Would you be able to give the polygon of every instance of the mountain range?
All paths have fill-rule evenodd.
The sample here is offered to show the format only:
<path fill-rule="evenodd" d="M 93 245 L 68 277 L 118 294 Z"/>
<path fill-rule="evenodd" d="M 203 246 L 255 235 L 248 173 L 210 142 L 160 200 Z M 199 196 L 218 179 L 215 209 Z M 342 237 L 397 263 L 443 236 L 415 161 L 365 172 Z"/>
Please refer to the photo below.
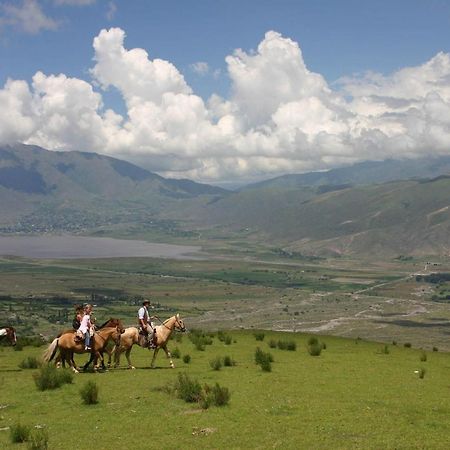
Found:
<path fill-rule="evenodd" d="M 250 185 L 233 192 L 188 180 L 167 179 L 127 162 L 93 153 L 48 151 L 38 147 L 19 144 L 0 147 L 0 231 L 4 233 L 15 232 L 89 232 L 98 228 L 131 227 L 138 224 L 143 228 L 164 224 L 188 232 L 208 229 L 228 233 L 244 232 L 248 238 L 282 247 L 287 252 L 311 255 L 394 257 L 401 255 L 448 255 L 450 247 L 450 157 L 425 158 L 417 160 L 366 162 L 326 172 L 287 175 Z"/>

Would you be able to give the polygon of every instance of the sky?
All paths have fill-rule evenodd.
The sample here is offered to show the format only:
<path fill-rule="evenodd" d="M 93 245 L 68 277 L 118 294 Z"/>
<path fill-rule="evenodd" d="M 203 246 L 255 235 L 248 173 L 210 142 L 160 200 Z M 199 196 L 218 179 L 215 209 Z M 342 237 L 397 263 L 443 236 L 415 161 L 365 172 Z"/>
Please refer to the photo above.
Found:
<path fill-rule="evenodd" d="M 380 0 L 225 0 L 0 0 L 0 145 L 22 142 L 60 151 L 91 151 L 131 161 L 166 177 L 187 178 L 213 184 L 241 184 L 286 174 L 330 169 L 363 161 L 450 154 L 450 1 Z"/>

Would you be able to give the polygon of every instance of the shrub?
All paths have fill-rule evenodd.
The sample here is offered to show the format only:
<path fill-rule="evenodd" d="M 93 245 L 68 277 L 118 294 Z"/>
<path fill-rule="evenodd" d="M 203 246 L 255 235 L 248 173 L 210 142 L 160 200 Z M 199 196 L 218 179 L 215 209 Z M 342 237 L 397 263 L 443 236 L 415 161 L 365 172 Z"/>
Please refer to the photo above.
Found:
<path fill-rule="evenodd" d="M 222 360 L 220 357 L 216 357 L 210 361 L 210 365 L 212 369 L 218 371 L 221 369 L 222 365 Z"/>
<path fill-rule="evenodd" d="M 256 341 L 263 341 L 265 336 L 265 333 L 261 332 L 255 332 L 254 334 Z"/>
<path fill-rule="evenodd" d="M 281 350 L 283 350 L 287 349 L 287 342 L 279 340 L 277 343 L 277 347 Z"/>
<path fill-rule="evenodd" d="M 184 363 L 189 364 L 191 360 L 191 356 L 188 354 L 187 354 L 183 356 L 183 361 Z"/>
<path fill-rule="evenodd" d="M 229 367 L 237 365 L 236 364 L 236 362 L 228 355 L 223 358 L 223 364 L 225 367 Z"/>
<path fill-rule="evenodd" d="M 225 345 L 231 345 L 232 341 L 232 337 L 228 335 L 226 336 L 224 341 Z"/>
<path fill-rule="evenodd" d="M 404 347 L 407 348 L 411 348 L 411 343 L 407 342 L 405 344 L 404 342 Z"/>
<path fill-rule="evenodd" d="M 94 381 L 91 380 L 86 383 L 85 384 L 80 390 L 80 394 L 84 404 L 88 405 L 97 404 L 98 402 L 98 395 L 99 389 L 97 385 Z"/>
<path fill-rule="evenodd" d="M 12 443 L 21 443 L 25 442 L 29 439 L 31 430 L 29 426 L 23 425 L 19 422 L 10 426 L 10 438 Z"/>
<path fill-rule="evenodd" d="M 257 348 L 255 352 L 255 364 L 260 365 L 263 371 L 270 372 L 271 370 L 271 363 L 273 362 L 273 358 L 271 354 L 269 353 L 264 352 L 259 348 Z"/>
<path fill-rule="evenodd" d="M 270 348 L 275 348 L 277 347 L 277 343 L 276 341 L 272 339 L 273 340 L 270 340 L 268 345 L 269 345 Z"/>
<path fill-rule="evenodd" d="M 206 345 L 211 345 L 213 341 L 212 338 L 203 332 L 199 330 L 192 330 L 190 334 L 189 333 L 189 338 L 194 345 L 196 349 L 200 351 L 204 351 Z"/>
<path fill-rule="evenodd" d="M 318 338 L 314 336 L 313 336 L 309 337 L 309 338 L 307 342 L 309 346 L 313 345 L 317 345 L 319 342 Z"/>
<path fill-rule="evenodd" d="M 321 352 L 323 348 L 321 343 L 317 342 L 315 343 L 309 344 L 307 347 L 308 351 L 311 356 L 320 356 Z"/>
<path fill-rule="evenodd" d="M 177 346 L 171 353 L 172 357 L 178 359 L 182 356 L 181 355 L 180 351 Z"/>
<path fill-rule="evenodd" d="M 396 346 L 397 344 L 397 343 L 394 339 L 392 342 L 392 345 Z"/>
<path fill-rule="evenodd" d="M 287 344 L 287 350 L 290 351 L 296 351 L 297 345 L 295 341 L 289 341 Z"/>
<path fill-rule="evenodd" d="M 434 346 L 432 350 L 434 351 L 432 352 L 438 352 L 438 348 Z"/>
<path fill-rule="evenodd" d="M 425 362 L 427 361 L 427 354 L 424 352 L 422 352 L 420 356 L 420 361 Z"/>
<path fill-rule="evenodd" d="M 33 374 L 34 380 L 36 385 L 38 389 L 42 391 L 50 389 L 55 389 L 60 387 L 64 384 L 71 384 L 73 380 L 73 374 L 69 370 L 61 369 L 57 369 L 53 366 L 45 366 L 40 369 L 39 373 Z"/>
<path fill-rule="evenodd" d="M 48 448 L 48 442 L 49 438 L 47 430 L 44 428 L 40 429 L 38 429 L 32 432 L 29 441 L 28 448 L 31 450 L 47 450 Z"/>
<path fill-rule="evenodd" d="M 13 347 L 14 349 L 14 351 L 22 351 L 24 347 L 23 341 L 22 343 L 19 339 L 18 339 L 15 346 Z"/>
<path fill-rule="evenodd" d="M 227 405 L 230 400 L 230 391 L 225 387 L 221 387 L 218 382 L 212 387 L 206 385 L 204 389 L 204 399 L 202 399 L 208 406 L 212 404 L 216 406 L 222 406 Z"/>
<path fill-rule="evenodd" d="M 26 359 L 22 360 L 22 361 L 19 365 L 20 368 L 25 369 L 35 369 L 40 367 L 41 366 L 41 362 L 35 357 L 27 357 Z"/>
<path fill-rule="evenodd" d="M 327 345 L 324 341 L 322 344 L 322 348 L 323 350 L 327 349 Z"/>
<path fill-rule="evenodd" d="M 385 354 L 389 354 L 390 353 L 390 349 L 389 349 L 388 345 L 384 345 L 384 346 L 381 351 L 381 353 Z"/>
<path fill-rule="evenodd" d="M 180 373 L 176 382 L 175 381 L 174 390 L 176 391 L 178 398 L 182 399 L 186 402 L 190 402 L 191 403 L 200 401 L 202 397 L 202 389 L 200 384 L 197 380 L 193 380 L 185 373 Z"/>
<path fill-rule="evenodd" d="M 424 378 L 426 371 L 426 369 L 425 368 L 421 368 L 419 371 L 419 378 L 422 379 Z"/>

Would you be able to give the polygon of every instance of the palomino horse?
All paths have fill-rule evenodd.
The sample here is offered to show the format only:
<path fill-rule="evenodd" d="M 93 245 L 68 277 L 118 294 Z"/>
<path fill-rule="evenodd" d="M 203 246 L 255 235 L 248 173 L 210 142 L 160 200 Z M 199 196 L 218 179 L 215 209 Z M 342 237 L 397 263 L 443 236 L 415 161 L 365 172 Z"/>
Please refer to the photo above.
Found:
<path fill-rule="evenodd" d="M 17 338 L 15 328 L 11 327 L 3 327 L 5 328 L 0 328 L 0 338 L 4 337 L 9 341 L 12 346 L 15 346 L 17 342 Z"/>
<path fill-rule="evenodd" d="M 65 364 L 66 360 L 75 373 L 79 373 L 73 358 L 74 353 L 86 353 L 83 341 L 79 342 L 75 342 L 74 338 L 75 332 L 71 330 L 63 333 L 55 339 L 48 347 L 43 356 L 44 362 L 50 362 L 55 356 L 58 349 L 60 353 L 55 361 L 59 365 L 61 361 Z M 103 361 L 102 354 L 109 340 L 113 340 L 116 345 L 119 343 L 121 335 L 124 331 L 121 321 L 117 319 L 110 319 L 97 331 L 94 334 L 91 341 L 92 349 L 90 353 L 95 355 L 95 364 L 94 368 L 98 370 L 98 360 Z"/>
<path fill-rule="evenodd" d="M 164 321 L 162 324 L 156 327 L 157 346 L 154 350 L 151 366 L 153 369 L 157 354 L 161 348 L 165 351 L 166 355 L 170 360 L 170 367 L 175 368 L 170 352 L 167 348 L 167 344 L 172 333 L 175 328 L 185 333 L 186 329 L 183 321 L 178 314 Z M 109 354 L 109 365 L 111 361 L 111 354 L 114 353 L 115 368 L 120 365 L 120 357 L 121 353 L 125 352 L 129 369 L 135 369 L 131 362 L 130 353 L 133 345 L 137 344 L 141 346 L 145 346 L 145 341 L 139 334 L 137 327 L 128 327 L 122 335 L 120 341 L 120 345 L 116 345 Z"/>

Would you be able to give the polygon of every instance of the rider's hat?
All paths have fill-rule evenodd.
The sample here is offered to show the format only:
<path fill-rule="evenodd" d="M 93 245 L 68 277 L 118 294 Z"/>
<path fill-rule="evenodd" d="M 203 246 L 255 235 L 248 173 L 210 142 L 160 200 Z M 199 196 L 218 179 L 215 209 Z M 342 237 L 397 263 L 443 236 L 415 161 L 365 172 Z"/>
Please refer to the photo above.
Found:
<path fill-rule="evenodd" d="M 144 299 L 143 304 L 142 302 L 143 305 L 150 304 L 150 301 L 148 299 Z"/>

